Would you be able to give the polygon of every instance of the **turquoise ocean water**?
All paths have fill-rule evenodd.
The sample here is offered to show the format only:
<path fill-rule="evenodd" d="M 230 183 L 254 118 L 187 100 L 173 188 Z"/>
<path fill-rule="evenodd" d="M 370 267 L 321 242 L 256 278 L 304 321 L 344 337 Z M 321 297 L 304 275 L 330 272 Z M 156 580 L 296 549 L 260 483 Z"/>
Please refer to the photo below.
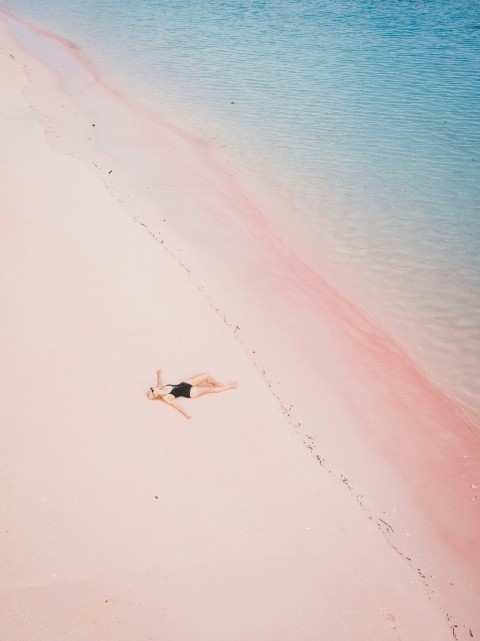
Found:
<path fill-rule="evenodd" d="M 39 0 L 7 0 L 2 5 L 81 46 L 114 85 L 127 88 L 167 113 L 174 113 L 261 179 L 283 204 L 282 215 L 304 240 L 301 250 L 324 276 L 399 340 L 437 384 L 468 408 L 480 413 L 480 170 L 480 3 L 466 0 L 227 0 L 97 0 L 46 2 Z"/>

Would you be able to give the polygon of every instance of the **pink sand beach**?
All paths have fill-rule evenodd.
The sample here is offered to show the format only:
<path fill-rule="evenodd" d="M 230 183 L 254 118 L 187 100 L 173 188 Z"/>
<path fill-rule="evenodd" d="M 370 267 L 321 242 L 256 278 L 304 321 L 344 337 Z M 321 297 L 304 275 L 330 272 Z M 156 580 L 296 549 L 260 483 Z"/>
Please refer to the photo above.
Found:
<path fill-rule="evenodd" d="M 0 31 L 1 303 L 1 578 L 0 625 L 2 641 L 348 641 L 430 641 L 480 639 L 480 440 L 476 426 L 422 374 L 396 341 L 333 289 L 291 246 L 266 205 L 222 164 L 204 140 L 112 88 L 74 45 L 1 12 Z M 172 383 L 206 370 L 222 381 L 238 380 L 238 390 L 195 400 L 179 399 L 193 417 L 189 422 L 165 404 L 146 400 L 158 367 Z"/>

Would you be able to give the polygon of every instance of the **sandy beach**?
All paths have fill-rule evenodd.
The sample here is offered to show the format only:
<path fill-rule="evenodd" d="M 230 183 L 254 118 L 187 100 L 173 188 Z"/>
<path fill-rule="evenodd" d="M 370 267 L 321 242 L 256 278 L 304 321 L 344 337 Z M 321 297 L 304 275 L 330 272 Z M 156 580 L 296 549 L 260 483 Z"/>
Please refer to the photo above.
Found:
<path fill-rule="evenodd" d="M 0 208 L 1 374 L 1 630 L 4 641 L 226 641 L 310 641 L 314 639 L 418 641 L 465 640 L 480 637 L 480 549 L 478 545 L 480 493 L 480 438 L 461 410 L 431 384 L 390 336 L 356 309 L 296 255 L 270 217 L 215 158 L 206 144 L 110 88 L 74 46 L 0 13 L 0 162 L 2 181 Z M 163 403 L 146 400 L 158 367 L 174 383 L 205 370 L 223 382 L 239 381 L 236 391 L 180 402 L 194 417 L 189 421 Z"/>

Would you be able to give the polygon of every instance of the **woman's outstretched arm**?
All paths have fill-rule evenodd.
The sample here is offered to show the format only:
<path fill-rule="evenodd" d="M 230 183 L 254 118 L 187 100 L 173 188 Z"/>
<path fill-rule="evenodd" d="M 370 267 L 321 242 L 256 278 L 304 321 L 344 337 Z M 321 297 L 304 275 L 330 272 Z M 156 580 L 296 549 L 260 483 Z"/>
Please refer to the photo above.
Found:
<path fill-rule="evenodd" d="M 184 415 L 186 419 L 190 419 L 191 417 L 187 412 L 173 401 L 165 396 L 164 396 L 162 400 Z"/>
<path fill-rule="evenodd" d="M 157 370 L 157 387 L 162 387 L 163 384 L 162 379 L 162 375 L 161 377 L 162 370 L 158 369 L 160 370 Z"/>

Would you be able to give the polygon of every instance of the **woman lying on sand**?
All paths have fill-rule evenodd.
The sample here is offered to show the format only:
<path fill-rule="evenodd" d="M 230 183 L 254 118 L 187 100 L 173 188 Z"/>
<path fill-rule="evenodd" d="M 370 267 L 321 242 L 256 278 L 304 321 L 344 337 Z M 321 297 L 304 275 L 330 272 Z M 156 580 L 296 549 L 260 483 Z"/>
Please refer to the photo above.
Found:
<path fill-rule="evenodd" d="M 175 385 L 169 384 L 162 385 L 161 370 L 157 370 L 157 388 L 150 387 L 147 395 L 150 400 L 162 400 L 173 407 L 188 419 L 192 418 L 180 406 L 175 403 L 175 399 L 179 397 L 192 398 L 197 398 L 206 394 L 226 391 L 237 387 L 237 383 L 233 382 L 227 385 L 223 385 L 215 380 L 207 373 L 195 376 Z"/>

